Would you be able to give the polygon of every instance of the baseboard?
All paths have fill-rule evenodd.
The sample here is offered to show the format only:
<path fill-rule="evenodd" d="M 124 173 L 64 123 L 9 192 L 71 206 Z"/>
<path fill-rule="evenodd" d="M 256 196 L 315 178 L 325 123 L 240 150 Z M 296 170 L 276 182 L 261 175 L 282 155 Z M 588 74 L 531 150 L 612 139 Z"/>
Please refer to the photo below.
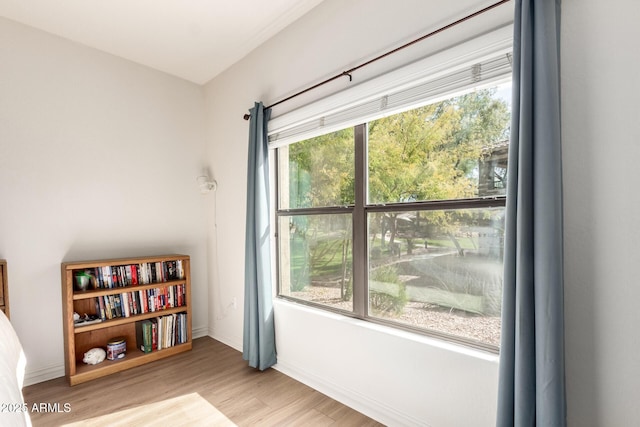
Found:
<path fill-rule="evenodd" d="M 386 403 L 377 401 L 366 396 L 337 384 L 328 381 L 295 365 L 289 363 L 285 360 L 278 358 L 278 363 L 273 367 L 280 372 L 356 410 L 386 425 L 401 426 L 427 426 L 423 420 L 420 420 L 398 411 L 394 408 L 388 406 Z"/>
<path fill-rule="evenodd" d="M 53 379 L 65 376 L 65 370 L 64 363 L 60 365 L 54 365 L 47 367 L 31 370 L 27 367 L 25 374 L 24 386 L 28 386 Z"/>
<path fill-rule="evenodd" d="M 209 335 L 212 338 L 237 350 L 238 351 L 242 352 L 242 340 L 238 338 L 234 338 L 218 334 L 214 328 Z"/>
<path fill-rule="evenodd" d="M 199 337 L 209 336 L 209 331 L 208 327 L 204 326 L 206 327 L 201 327 L 192 329 L 192 339 L 201 338 Z"/>

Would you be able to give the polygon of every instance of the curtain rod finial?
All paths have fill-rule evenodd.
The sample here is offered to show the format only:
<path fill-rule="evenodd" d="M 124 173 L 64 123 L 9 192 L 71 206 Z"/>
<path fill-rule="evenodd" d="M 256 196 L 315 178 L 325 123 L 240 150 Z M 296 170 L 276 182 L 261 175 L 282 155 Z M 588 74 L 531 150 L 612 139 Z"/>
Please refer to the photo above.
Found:
<path fill-rule="evenodd" d="M 244 120 L 249 120 L 251 116 L 250 114 L 246 114 L 243 116 Z"/>

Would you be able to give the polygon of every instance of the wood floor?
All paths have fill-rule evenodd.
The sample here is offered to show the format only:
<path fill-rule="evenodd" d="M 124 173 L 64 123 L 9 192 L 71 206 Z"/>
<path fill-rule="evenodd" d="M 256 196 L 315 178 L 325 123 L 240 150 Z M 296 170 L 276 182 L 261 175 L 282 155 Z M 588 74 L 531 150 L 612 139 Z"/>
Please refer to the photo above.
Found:
<path fill-rule="evenodd" d="M 171 402 L 197 392 L 203 405 L 199 406 L 222 414 L 227 423 L 216 423 L 216 425 L 261 426 L 379 426 L 382 425 L 356 411 L 273 369 L 261 372 L 247 366 L 240 353 L 234 349 L 208 337 L 194 339 L 192 351 L 72 387 L 68 386 L 64 377 L 26 387 L 24 391 L 24 397 L 30 410 L 36 403 L 44 412 L 29 412 L 34 426 L 59 426 L 72 423 L 80 425 L 113 425 L 124 414 L 150 412 L 142 418 L 149 421 L 137 425 L 163 426 L 162 402 Z M 180 425 L 194 425 L 192 420 L 199 418 L 197 404 L 188 410 L 191 421 L 184 420 Z"/>

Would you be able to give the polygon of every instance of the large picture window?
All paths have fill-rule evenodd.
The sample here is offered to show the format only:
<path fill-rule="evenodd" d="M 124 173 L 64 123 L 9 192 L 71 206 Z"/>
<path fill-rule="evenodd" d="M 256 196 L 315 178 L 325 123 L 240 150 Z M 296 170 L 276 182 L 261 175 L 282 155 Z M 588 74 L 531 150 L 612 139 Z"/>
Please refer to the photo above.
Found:
<path fill-rule="evenodd" d="M 510 116 L 509 83 L 465 93 L 281 147 L 277 149 L 278 191 L 277 223 L 279 296 L 365 319 L 492 349 L 499 345 L 506 176 Z"/>

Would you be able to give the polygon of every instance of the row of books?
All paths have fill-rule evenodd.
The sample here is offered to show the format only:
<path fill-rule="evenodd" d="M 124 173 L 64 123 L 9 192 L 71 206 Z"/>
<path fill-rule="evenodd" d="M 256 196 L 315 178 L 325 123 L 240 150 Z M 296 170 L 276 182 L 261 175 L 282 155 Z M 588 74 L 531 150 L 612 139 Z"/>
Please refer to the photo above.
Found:
<path fill-rule="evenodd" d="M 179 284 L 160 288 L 144 289 L 118 294 L 100 296 L 95 298 L 96 315 L 102 320 L 125 317 L 168 309 L 169 308 L 180 307 L 186 305 L 186 284 Z"/>
<path fill-rule="evenodd" d="M 165 282 L 172 280 L 178 280 L 184 278 L 184 273 L 182 260 L 175 261 L 153 262 L 115 266 L 105 266 L 84 270 L 84 274 L 88 274 L 93 277 L 94 287 L 100 289 L 107 289 L 144 284 L 158 283 Z"/>
<path fill-rule="evenodd" d="M 137 345 L 144 353 L 148 353 L 181 344 L 188 341 L 187 326 L 187 317 L 186 313 L 178 313 L 136 322 L 136 333 Z"/>

